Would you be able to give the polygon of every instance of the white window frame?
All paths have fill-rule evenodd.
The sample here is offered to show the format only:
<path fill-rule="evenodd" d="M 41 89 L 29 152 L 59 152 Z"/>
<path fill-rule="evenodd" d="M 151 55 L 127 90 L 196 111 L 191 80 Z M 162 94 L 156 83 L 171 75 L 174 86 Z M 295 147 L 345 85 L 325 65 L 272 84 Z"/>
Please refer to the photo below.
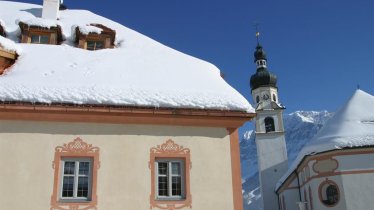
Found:
<path fill-rule="evenodd" d="M 102 50 L 100 49 L 105 49 L 105 41 L 99 40 L 86 40 L 86 49 L 89 50 L 88 47 L 88 42 L 94 42 L 94 48 L 90 51 Z M 103 47 L 98 49 L 97 46 L 97 44 L 98 42 L 102 42 L 103 46 Z"/>
<path fill-rule="evenodd" d="M 163 159 L 156 159 L 155 164 L 155 181 L 156 199 L 161 200 L 181 200 L 185 199 L 185 172 L 185 162 L 181 159 L 165 158 L 161 158 Z M 167 170 L 168 176 L 168 196 L 161 196 L 159 195 L 158 184 L 158 179 L 159 175 L 158 164 L 160 162 L 166 162 L 168 165 L 168 172 Z M 173 175 L 174 177 L 176 176 L 172 174 L 172 163 L 179 163 L 181 168 L 181 175 L 180 173 L 181 181 L 181 196 L 176 196 L 172 195 L 172 179 Z"/>
<path fill-rule="evenodd" d="M 31 33 L 33 34 L 30 34 L 30 43 L 33 44 L 49 44 L 50 42 L 50 35 L 43 34 L 39 34 L 35 33 L 36 34 Z M 44 36 L 48 38 L 48 42 L 46 43 L 42 43 L 41 40 L 42 36 Z M 32 42 L 31 39 L 32 41 L 32 36 L 37 36 L 38 38 L 38 42 Z"/>
<path fill-rule="evenodd" d="M 92 191 L 92 174 L 93 160 L 90 158 L 62 158 L 61 162 L 60 179 L 60 184 L 59 195 L 60 201 L 67 202 L 87 202 L 91 201 Z M 65 162 L 75 162 L 75 169 L 74 178 L 73 193 L 73 197 L 64 197 L 62 196 L 63 190 L 63 184 L 64 174 Z M 81 177 L 87 177 L 87 175 L 79 175 L 79 162 L 89 162 L 88 184 L 88 196 L 86 197 L 79 197 L 77 196 L 78 186 L 78 178 Z"/>

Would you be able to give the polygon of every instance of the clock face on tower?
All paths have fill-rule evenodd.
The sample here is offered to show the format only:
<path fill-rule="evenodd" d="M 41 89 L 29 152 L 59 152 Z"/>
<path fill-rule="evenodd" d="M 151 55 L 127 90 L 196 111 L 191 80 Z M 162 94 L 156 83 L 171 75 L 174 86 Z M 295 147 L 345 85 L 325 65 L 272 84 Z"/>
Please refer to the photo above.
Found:
<path fill-rule="evenodd" d="M 271 97 L 267 94 L 264 94 L 262 98 L 264 99 L 262 100 L 266 100 L 265 101 L 269 99 Z"/>

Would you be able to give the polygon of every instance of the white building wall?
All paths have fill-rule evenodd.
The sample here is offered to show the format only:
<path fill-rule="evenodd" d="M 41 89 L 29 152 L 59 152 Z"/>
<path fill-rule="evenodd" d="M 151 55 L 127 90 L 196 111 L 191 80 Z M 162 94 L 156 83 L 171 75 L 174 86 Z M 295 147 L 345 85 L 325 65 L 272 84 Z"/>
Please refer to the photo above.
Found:
<path fill-rule="evenodd" d="M 0 189 L 0 210 L 35 210 L 50 209 L 50 205 L 54 179 L 54 170 L 52 166 L 56 147 L 70 142 L 78 137 L 91 144 L 100 148 L 100 168 L 98 172 L 97 190 L 98 200 L 98 210 L 143 210 L 150 209 L 151 173 L 148 164 L 150 160 L 150 148 L 165 143 L 166 140 L 171 139 L 176 143 L 190 149 L 192 166 L 190 173 L 190 186 L 192 198 L 192 210 L 233 210 L 233 200 L 230 146 L 230 140 L 226 128 L 141 125 L 127 125 L 83 123 L 24 122 L 17 121 L 0 121 L 0 166 L 1 170 Z"/>

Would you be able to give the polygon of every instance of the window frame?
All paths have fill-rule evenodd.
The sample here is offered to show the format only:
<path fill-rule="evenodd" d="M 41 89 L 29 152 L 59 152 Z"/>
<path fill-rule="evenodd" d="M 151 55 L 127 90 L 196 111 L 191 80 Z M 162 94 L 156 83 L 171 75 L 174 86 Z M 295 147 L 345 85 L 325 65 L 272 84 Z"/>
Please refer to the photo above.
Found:
<path fill-rule="evenodd" d="M 29 36 L 30 38 L 30 44 L 50 44 L 50 41 L 51 37 L 50 37 L 52 33 L 39 33 L 31 32 Z M 47 37 L 48 41 L 46 43 L 42 43 L 41 41 L 41 37 L 43 36 Z M 32 37 L 34 36 L 38 36 L 39 42 L 32 42 Z"/>
<path fill-rule="evenodd" d="M 94 39 L 90 38 L 92 39 L 87 39 L 85 42 L 85 48 L 86 50 L 95 51 L 99 50 L 106 49 L 105 44 L 105 39 Z M 88 42 L 94 42 L 94 49 L 88 49 Z M 97 46 L 97 42 L 101 42 L 102 44 L 102 48 L 97 49 L 96 46 Z"/>
<path fill-rule="evenodd" d="M 177 158 L 157 158 L 155 161 L 155 179 L 156 186 L 155 184 L 156 198 L 159 200 L 180 200 L 185 199 L 185 168 L 185 164 L 183 159 Z M 161 162 L 166 162 L 168 168 L 166 177 L 168 178 L 168 183 L 167 181 L 168 189 L 168 196 L 161 196 L 159 195 L 159 191 L 158 184 L 159 186 L 158 178 L 161 176 L 157 173 L 159 172 L 158 167 L 158 163 L 160 163 Z M 180 165 L 180 173 L 179 177 L 181 177 L 181 195 L 173 195 L 172 190 L 172 180 L 173 176 L 172 169 L 172 163 L 179 163 Z"/>
<path fill-rule="evenodd" d="M 74 158 L 68 157 L 63 157 L 61 160 L 61 167 L 60 171 L 61 173 L 60 177 L 59 194 L 59 200 L 62 202 L 86 202 L 91 200 L 92 194 L 92 162 L 93 164 L 92 158 L 82 157 L 79 158 L 75 157 Z M 73 197 L 64 197 L 62 196 L 63 190 L 63 184 L 65 173 L 64 175 L 64 170 L 65 162 L 75 162 L 75 172 L 73 176 L 74 178 L 73 193 Z M 84 177 L 79 174 L 79 163 L 82 162 L 88 162 L 90 163 L 89 168 L 89 172 L 87 176 L 88 178 L 88 196 L 86 197 L 79 197 L 77 196 L 78 186 L 78 181 L 79 177 Z"/>
<path fill-rule="evenodd" d="M 339 204 L 339 203 L 341 199 L 341 195 L 339 187 L 337 183 L 329 179 L 324 180 L 319 186 L 318 191 L 319 195 L 319 199 L 322 204 L 327 207 L 333 207 Z M 326 202 L 327 200 L 328 202 L 327 191 L 328 187 L 331 187 L 329 186 L 334 186 L 336 189 L 337 196 L 337 200 L 336 202 L 331 204 Z"/>

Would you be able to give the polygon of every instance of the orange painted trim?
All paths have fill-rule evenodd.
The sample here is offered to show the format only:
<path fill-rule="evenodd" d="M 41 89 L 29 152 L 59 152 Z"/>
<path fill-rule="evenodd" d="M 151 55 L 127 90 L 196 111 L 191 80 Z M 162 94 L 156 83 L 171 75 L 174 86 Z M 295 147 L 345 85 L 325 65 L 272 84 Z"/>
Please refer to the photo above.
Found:
<path fill-rule="evenodd" d="M 150 205 L 150 209 L 155 208 L 171 210 L 180 209 L 187 207 L 192 208 L 192 197 L 190 189 L 190 172 L 192 165 L 190 158 L 190 150 L 179 145 L 174 142 L 173 140 L 169 139 L 164 143 L 150 149 L 150 159 L 148 167 L 150 168 L 151 172 L 151 182 Z M 168 158 L 183 159 L 185 163 L 185 171 L 184 169 L 185 177 L 185 198 L 181 200 L 157 200 L 156 191 L 156 180 L 155 182 L 156 177 L 155 166 L 156 159 L 160 158 Z"/>
<path fill-rule="evenodd" d="M 17 120 L 40 121 L 67 122 L 109 123 L 120 124 L 149 124 L 172 125 L 195 126 L 220 127 L 239 127 L 253 118 L 256 114 L 237 111 L 207 110 L 191 109 L 182 109 L 162 108 L 158 109 L 152 108 L 109 106 L 81 105 L 83 106 L 65 104 L 61 105 L 52 104 L 52 105 L 41 104 L 17 103 L 6 103 L 0 104 L 0 120 Z"/>
<path fill-rule="evenodd" d="M 81 138 L 77 138 L 69 143 L 62 146 L 57 146 L 55 150 L 55 155 L 53 163 L 53 169 L 55 170 L 54 177 L 53 192 L 51 198 L 51 206 L 50 210 L 96 210 L 98 201 L 97 194 L 97 172 L 100 166 L 99 155 L 99 148 L 86 143 Z M 84 202 L 64 202 L 59 199 L 59 192 L 61 188 L 60 184 L 61 182 L 61 167 L 60 165 L 62 158 L 74 158 L 79 157 L 91 158 L 93 163 L 92 170 L 91 200 Z"/>
<path fill-rule="evenodd" d="M 238 133 L 238 129 L 236 128 L 229 128 L 228 131 L 230 138 L 230 149 L 231 161 L 232 179 L 233 201 L 234 206 L 234 210 L 243 210 L 242 186 L 241 180 L 241 176 L 240 155 L 239 140 Z"/>

